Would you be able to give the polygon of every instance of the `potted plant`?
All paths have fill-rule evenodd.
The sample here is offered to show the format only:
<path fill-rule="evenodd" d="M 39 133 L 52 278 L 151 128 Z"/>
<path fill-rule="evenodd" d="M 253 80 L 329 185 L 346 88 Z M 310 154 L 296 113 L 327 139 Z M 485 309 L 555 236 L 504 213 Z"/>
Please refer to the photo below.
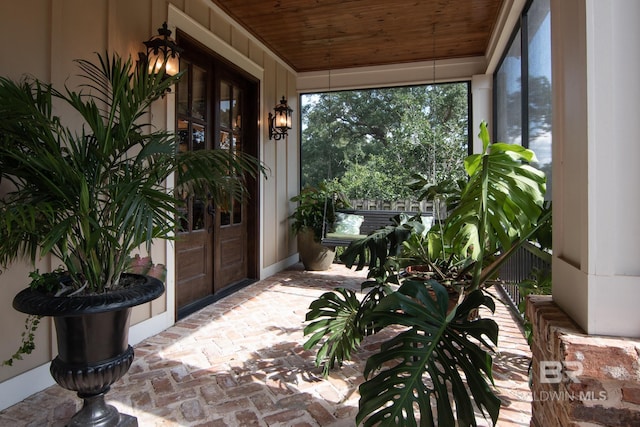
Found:
<path fill-rule="evenodd" d="M 482 153 L 469 156 L 464 162 L 469 179 L 456 200 L 456 204 L 442 224 L 434 224 L 422 239 L 410 240 L 421 231 L 419 222 L 411 218 L 402 219 L 351 244 L 341 257 L 347 266 L 361 268 L 369 261 L 369 280 L 362 286 L 371 290 L 360 300 L 350 289 L 338 289 L 324 294 L 312 303 L 306 317 L 305 335 L 311 335 L 303 346 L 308 349 L 320 344 L 315 364 L 324 366 L 324 372 L 350 358 L 364 337 L 391 326 L 403 326 L 402 332 L 383 344 L 378 352 L 368 359 L 364 371 L 365 380 L 359 388 L 361 397 L 356 422 L 365 426 L 381 424 L 413 426 L 419 424 L 414 414 L 418 410 L 420 426 L 445 425 L 476 426 L 474 407 L 496 424 L 501 403 L 493 389 L 491 349 L 497 343 L 498 325 L 493 319 L 469 315 L 484 306 L 493 311 L 496 304 L 484 288 L 502 264 L 550 218 L 550 211 L 543 211 L 545 175 L 530 165 L 535 159 L 533 152 L 520 146 L 501 143 L 490 144 L 486 124 L 482 123 L 480 133 L 484 148 Z M 412 257 L 440 270 L 425 281 L 402 272 L 402 249 L 412 249 Z M 446 282 L 450 279 L 460 280 L 463 296 L 450 308 Z M 434 402 L 437 407 L 436 413 L 431 409 Z"/>
<path fill-rule="evenodd" d="M 83 82 L 79 90 L 56 90 L 49 84 L 25 76 L 20 82 L 0 77 L 0 180 L 7 192 L 0 200 L 0 265 L 6 266 L 18 258 L 36 259 L 50 255 L 61 264 L 55 271 L 43 274 L 33 273 L 30 287 L 17 294 L 13 303 L 17 310 L 36 316 L 52 316 L 56 327 L 59 354 L 51 364 L 52 377 L 63 387 L 77 391 L 85 405 L 72 419 L 69 425 L 130 425 L 131 417 L 120 414 L 104 401 L 104 394 L 128 369 L 133 359 L 133 351 L 127 339 L 131 307 L 150 301 L 165 292 L 163 282 L 148 275 L 130 273 L 132 256 L 137 252 L 150 252 L 152 240 L 173 238 L 183 201 L 182 192 L 205 194 L 217 205 L 245 195 L 244 175 L 262 172 L 262 166 L 253 158 L 220 150 L 181 152 L 175 134 L 157 129 L 145 121 L 150 105 L 165 94 L 179 77 L 149 73 L 146 66 L 136 67 L 132 60 L 106 54 L 98 55 L 95 63 L 77 60 Z M 65 123 L 65 118 L 54 114 L 59 108 L 72 112 L 73 120 L 82 119 L 82 127 L 69 128 Z M 168 192 L 166 180 L 175 175 L 175 189 Z"/>
<path fill-rule="evenodd" d="M 291 225 L 292 230 L 297 237 L 298 252 L 306 270 L 326 270 L 333 263 L 335 255 L 335 248 L 330 246 L 324 246 L 321 242 L 326 232 L 333 227 L 336 217 L 336 210 L 347 208 L 349 204 L 345 197 L 339 192 L 332 189 L 331 183 L 321 182 L 317 187 L 309 186 L 304 187 L 298 195 L 289 200 L 299 204 L 290 216 L 293 221 Z"/>

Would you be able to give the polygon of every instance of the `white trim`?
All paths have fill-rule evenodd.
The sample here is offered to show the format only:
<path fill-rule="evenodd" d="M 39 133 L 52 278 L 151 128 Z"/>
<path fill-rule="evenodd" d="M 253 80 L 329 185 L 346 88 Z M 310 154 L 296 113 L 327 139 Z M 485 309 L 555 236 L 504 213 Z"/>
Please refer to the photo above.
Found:
<path fill-rule="evenodd" d="M 166 274 L 165 285 L 166 311 L 168 327 L 174 324 L 176 319 L 176 264 L 175 247 L 172 239 L 165 240 L 165 262 Z M 166 95 L 166 123 L 167 131 L 171 132 L 175 132 L 176 117 L 175 100 L 175 90 L 172 91 Z M 173 192 L 175 184 L 175 175 L 172 175 L 167 178 L 166 187 L 168 192 Z"/>
<path fill-rule="evenodd" d="M 172 31 L 179 28 L 186 33 L 213 51 L 231 62 L 236 66 L 259 80 L 259 97 L 260 109 L 258 116 L 260 133 L 259 138 L 259 160 L 264 161 L 264 148 L 265 144 L 262 114 L 265 110 L 264 105 L 264 68 L 257 64 L 179 9 L 170 4 L 168 12 L 168 24 Z M 295 74 L 294 70 L 281 60 L 240 25 L 231 19 L 215 5 L 209 6 L 219 14 L 236 29 L 250 39 L 291 73 Z M 168 308 L 175 307 L 175 285 L 173 281 L 175 274 L 175 254 L 172 247 L 167 246 L 167 273 L 168 281 L 171 280 L 171 286 L 167 283 L 167 290 L 173 293 L 167 295 L 167 302 Z M 258 256 L 259 279 L 262 279 L 276 273 L 282 269 L 297 262 L 297 254 L 296 261 L 290 262 L 286 260 L 279 262 L 274 266 L 285 265 L 279 268 L 273 266 L 263 269 L 264 255 L 264 247 L 261 243 Z M 260 242 L 264 242 L 264 208 L 263 204 L 264 190 L 264 179 L 260 179 L 259 187 L 260 199 L 260 222 L 259 226 Z"/>
<path fill-rule="evenodd" d="M 233 27 L 235 31 L 245 36 L 265 52 L 269 54 L 272 58 L 291 73 L 295 75 L 297 72 L 286 62 L 281 59 L 279 55 L 278 55 L 261 41 L 255 37 L 252 33 L 245 29 L 243 25 L 239 23 L 232 18 L 223 10 L 218 6 L 212 2 L 207 2 L 209 7 L 219 15 L 219 16 Z"/>
<path fill-rule="evenodd" d="M 173 310 L 168 308 L 167 311 L 129 327 L 129 344 L 133 346 L 150 337 L 160 333 L 174 324 L 173 313 L 172 315 Z"/>
<path fill-rule="evenodd" d="M 392 82 L 394 86 L 434 83 L 434 61 L 424 61 L 422 62 L 393 64 L 380 66 L 350 68 L 299 73 L 296 80 L 297 89 L 299 93 L 324 91 L 329 89 L 334 90 L 360 89 L 387 86 Z M 435 62 L 436 72 L 436 82 L 470 80 L 473 75 L 484 74 L 486 67 L 485 57 L 471 57 L 458 59 L 440 60 Z"/>
<path fill-rule="evenodd" d="M 55 384 L 55 383 L 49 371 L 50 362 L 42 365 L 0 383 L 0 410 L 3 410 L 15 404 L 20 402 L 33 394 L 41 391 Z"/>
<path fill-rule="evenodd" d="M 11 378 L 0 383 L 0 410 L 3 410 L 27 398 L 33 394 L 41 391 L 56 384 L 49 371 L 50 367 L 50 362 L 49 362 Z M 129 332 L 129 345 L 135 345 L 147 338 L 155 335 L 163 331 L 173 324 L 173 316 L 168 311 L 152 318 L 139 323 L 130 327 Z"/>
<path fill-rule="evenodd" d="M 483 72 L 487 74 L 493 74 L 504 52 L 514 30 L 519 21 L 523 10 L 527 2 L 526 0 L 509 0 L 504 2 L 497 21 L 491 36 L 487 50 L 485 54 L 487 61 L 487 68 Z"/>
<path fill-rule="evenodd" d="M 493 121 L 492 112 L 492 99 L 493 79 L 491 75 L 484 74 L 472 76 L 471 89 L 472 112 L 471 116 L 472 124 L 472 129 L 478 130 L 482 121 L 487 122 L 489 134 L 492 135 L 492 125 Z M 477 154 L 482 152 L 483 147 L 481 139 L 474 134 L 472 146 L 473 150 L 472 152 Z"/>
<path fill-rule="evenodd" d="M 264 73 L 264 69 L 237 50 L 228 44 L 192 18 L 174 6 L 170 4 L 168 12 L 168 23 L 173 29 L 179 28 L 201 43 L 210 48 L 234 64 L 258 79 L 262 81 Z"/>
<path fill-rule="evenodd" d="M 267 276 L 264 275 L 263 268 L 265 257 L 265 249 L 264 245 L 265 233 L 265 217 L 266 213 L 265 204 L 265 184 L 266 178 L 261 175 L 257 175 L 258 183 L 258 223 L 259 244 L 258 255 L 258 278 L 261 280 Z M 259 90 L 259 105 L 258 122 L 259 136 L 258 157 L 261 163 L 265 164 L 265 148 L 266 144 L 265 135 L 265 130 L 268 125 L 266 120 L 263 120 L 263 113 L 265 110 L 265 102 L 264 98 L 265 86 L 261 79 Z"/>
<path fill-rule="evenodd" d="M 275 274 L 299 262 L 299 254 L 297 253 L 279 262 L 273 264 L 261 270 L 260 281 Z"/>

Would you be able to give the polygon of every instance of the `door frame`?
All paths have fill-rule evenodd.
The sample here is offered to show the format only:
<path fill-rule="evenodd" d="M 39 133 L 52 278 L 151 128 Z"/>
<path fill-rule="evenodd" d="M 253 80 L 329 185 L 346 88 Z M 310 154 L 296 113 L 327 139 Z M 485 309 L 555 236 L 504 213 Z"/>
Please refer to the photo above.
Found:
<path fill-rule="evenodd" d="M 208 38 L 216 43 L 207 43 L 202 41 L 202 34 L 195 35 L 176 27 L 176 39 L 179 44 L 187 49 L 191 49 L 207 57 L 207 61 L 217 65 L 210 67 L 215 75 L 212 79 L 213 83 L 208 95 L 212 98 L 211 102 L 215 105 L 215 100 L 219 98 L 219 88 L 214 87 L 220 80 L 221 75 L 228 76 L 234 76 L 245 83 L 245 100 L 248 117 L 243 121 L 245 140 L 243 151 L 261 160 L 261 142 L 260 127 L 262 70 L 256 75 L 255 63 L 252 70 L 248 71 L 216 52 L 215 46 L 225 46 L 225 51 L 229 47 L 220 43 L 213 34 L 207 33 Z M 245 285 L 260 279 L 261 272 L 260 265 L 261 230 L 260 225 L 261 187 L 259 177 L 247 177 L 246 185 L 249 192 L 249 196 L 245 203 L 247 228 L 246 251 L 247 279 L 237 285 L 232 284 L 213 294 L 214 282 L 211 283 L 212 295 L 207 300 L 205 305 L 223 297 Z M 212 137 L 220 132 L 214 116 L 209 123 L 212 128 Z M 174 312 L 177 320 L 178 316 L 177 293 L 173 299 Z M 178 273 L 174 255 L 174 287 Z M 211 117 L 216 115 L 217 107 L 211 110 Z M 173 122 L 177 121 L 177 114 L 173 114 Z M 213 257 L 217 256 L 214 246 Z M 212 144 L 212 149 L 215 149 L 215 140 Z M 216 265 L 212 258 L 212 265 Z"/>

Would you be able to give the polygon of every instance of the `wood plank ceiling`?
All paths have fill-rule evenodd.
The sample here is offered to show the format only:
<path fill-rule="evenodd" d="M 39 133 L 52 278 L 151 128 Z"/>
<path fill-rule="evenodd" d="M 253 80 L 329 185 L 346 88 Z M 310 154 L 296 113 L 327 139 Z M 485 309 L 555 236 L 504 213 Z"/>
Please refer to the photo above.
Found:
<path fill-rule="evenodd" d="M 480 56 L 485 55 L 490 38 L 504 0 L 211 0 L 278 55 L 295 70 L 300 72 L 402 63 L 440 59 Z"/>

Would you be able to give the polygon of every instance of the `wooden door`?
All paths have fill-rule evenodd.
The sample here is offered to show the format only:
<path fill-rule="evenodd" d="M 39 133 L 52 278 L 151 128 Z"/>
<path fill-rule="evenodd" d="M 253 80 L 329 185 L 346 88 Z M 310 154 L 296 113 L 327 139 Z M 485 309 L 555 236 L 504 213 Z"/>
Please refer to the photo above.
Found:
<path fill-rule="evenodd" d="M 251 282 L 257 278 L 258 270 L 258 184 L 256 179 L 248 179 L 249 197 L 245 203 L 231 200 L 224 206 L 213 206 L 209 200 L 199 200 L 185 193 L 186 208 L 177 233 L 176 250 L 176 294 L 178 319 L 235 289 L 237 285 Z M 254 81 L 199 45 L 184 38 L 179 41 L 186 51 L 181 58 L 181 70 L 184 74 L 177 84 L 176 103 L 177 128 L 179 133 L 181 150 L 217 149 L 248 153 L 258 157 L 258 82 Z"/>
<path fill-rule="evenodd" d="M 213 243 L 214 220 L 211 207 L 208 200 L 198 199 L 188 194 L 183 194 L 183 200 L 187 203 L 177 231 L 176 250 L 176 269 L 177 273 L 176 288 L 177 305 L 178 309 L 186 307 L 212 294 L 213 266 L 212 261 L 214 252 Z M 210 71 L 203 64 L 199 65 L 184 58 L 181 62 L 181 68 L 185 73 L 177 88 L 177 129 L 179 137 L 180 151 L 190 151 L 211 149 L 211 138 L 210 113 L 208 108 Z"/>
<path fill-rule="evenodd" d="M 238 201 L 230 200 L 228 206 L 219 208 L 219 214 L 216 218 L 216 227 L 214 237 L 214 244 L 220 255 L 216 257 L 214 272 L 214 292 L 247 278 L 247 233 L 246 206 Z M 244 91 L 241 86 L 225 79 L 220 80 L 220 98 L 218 118 L 220 149 L 236 152 L 242 152 L 244 135 L 243 129 Z"/>

